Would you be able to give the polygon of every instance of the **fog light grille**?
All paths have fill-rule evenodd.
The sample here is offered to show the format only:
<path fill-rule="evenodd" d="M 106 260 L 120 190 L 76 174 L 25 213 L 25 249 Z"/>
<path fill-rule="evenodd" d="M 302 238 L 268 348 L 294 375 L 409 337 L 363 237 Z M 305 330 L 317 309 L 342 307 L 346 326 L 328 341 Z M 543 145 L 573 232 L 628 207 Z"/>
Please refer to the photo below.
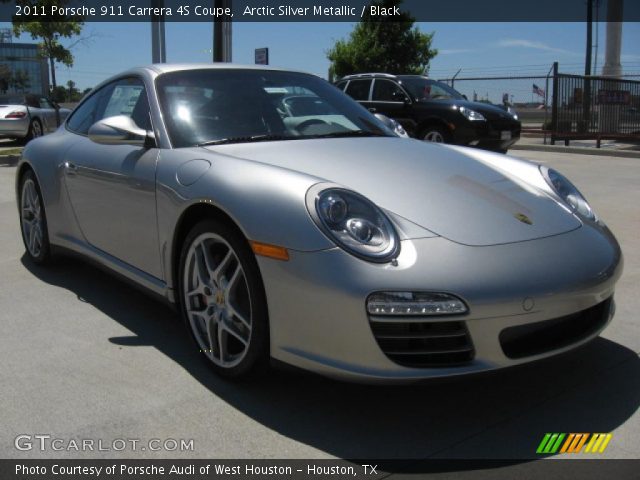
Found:
<path fill-rule="evenodd" d="M 373 333 L 381 349 L 389 359 L 400 365 L 411 367 L 440 367 L 457 366 L 470 362 L 474 357 L 475 351 L 465 323 L 461 321 L 417 322 L 389 321 L 385 318 L 379 317 L 371 317 L 370 322 Z"/>

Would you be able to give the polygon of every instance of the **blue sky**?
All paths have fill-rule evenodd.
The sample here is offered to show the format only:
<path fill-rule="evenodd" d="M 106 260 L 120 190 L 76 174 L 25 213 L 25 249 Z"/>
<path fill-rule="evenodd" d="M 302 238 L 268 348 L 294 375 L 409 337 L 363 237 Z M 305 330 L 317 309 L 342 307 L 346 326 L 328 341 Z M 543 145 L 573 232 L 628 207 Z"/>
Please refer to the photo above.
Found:
<path fill-rule="evenodd" d="M 461 68 L 460 77 L 503 75 L 546 75 L 554 60 L 560 62 L 561 71 L 581 73 L 584 69 L 586 26 L 582 23 L 417 23 L 422 32 L 435 32 L 433 45 L 441 53 L 432 61 L 430 75 L 435 78 L 448 78 Z M 308 71 L 326 77 L 329 64 L 325 54 L 336 39 L 347 37 L 354 23 L 249 23 L 239 22 L 233 24 L 233 61 L 239 63 L 253 63 L 255 47 L 269 47 L 271 65 Z M 83 35 L 91 34 L 92 38 L 87 43 L 74 46 L 75 64 L 71 69 L 60 65 L 57 69 L 58 84 L 62 84 L 71 78 L 82 88 L 93 86 L 110 75 L 133 66 L 150 63 L 150 25 L 143 23 L 87 23 Z M 211 60 L 212 23 L 173 23 L 166 23 L 167 57 L 168 62 L 207 62 Z M 456 88 L 471 96 L 472 90 L 495 101 L 502 90 L 515 96 L 516 101 L 527 101 L 531 96 L 531 81 L 501 85 L 465 82 L 456 84 Z M 623 29 L 623 67 L 626 73 L 640 74 L 640 23 L 625 23 Z M 604 55 L 606 23 L 599 23 L 598 66 L 602 67 Z M 22 36 L 20 41 L 31 41 L 29 37 Z"/>

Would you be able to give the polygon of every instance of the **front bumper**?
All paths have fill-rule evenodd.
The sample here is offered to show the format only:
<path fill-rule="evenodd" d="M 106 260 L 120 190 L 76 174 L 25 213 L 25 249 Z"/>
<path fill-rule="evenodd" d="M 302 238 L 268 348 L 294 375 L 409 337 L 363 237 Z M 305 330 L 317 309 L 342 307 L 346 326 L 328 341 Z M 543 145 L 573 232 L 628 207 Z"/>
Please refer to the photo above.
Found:
<path fill-rule="evenodd" d="M 501 151 L 506 151 L 508 148 L 519 140 L 521 133 L 521 124 L 516 121 L 501 120 L 501 121 L 468 122 L 457 127 L 454 132 L 454 143 L 463 146 L 473 146 L 490 150 Z"/>
<path fill-rule="evenodd" d="M 441 237 L 404 240 L 397 266 L 373 264 L 357 259 L 337 248 L 316 252 L 291 252 L 290 261 L 284 262 L 258 257 L 268 301 L 271 333 L 271 354 L 275 359 L 328 376 L 367 382 L 411 381 L 425 378 L 458 375 L 506 367 L 538 359 L 569 350 L 594 338 L 611 318 L 614 306 L 605 303 L 612 297 L 615 283 L 622 271 L 622 257 L 618 244 L 606 227 L 586 224 L 572 232 L 542 239 L 503 245 L 475 247 L 458 244 Z M 383 352 L 374 336 L 365 304 L 369 293 L 387 290 L 448 292 L 463 299 L 470 311 L 462 316 L 422 318 L 426 322 L 463 322 L 475 349 L 473 359 L 462 364 L 423 368 L 403 366 L 393 361 Z M 506 329 L 571 315 L 591 308 L 599 304 L 607 308 L 603 322 L 586 334 L 538 353 L 517 357 L 506 355 L 499 337 Z"/>

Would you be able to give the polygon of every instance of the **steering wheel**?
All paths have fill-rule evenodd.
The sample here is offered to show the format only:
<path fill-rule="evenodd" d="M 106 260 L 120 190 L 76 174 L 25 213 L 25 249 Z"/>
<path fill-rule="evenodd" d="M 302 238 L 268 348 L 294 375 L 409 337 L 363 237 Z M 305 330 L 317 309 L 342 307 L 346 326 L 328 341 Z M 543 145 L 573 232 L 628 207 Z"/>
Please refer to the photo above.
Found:
<path fill-rule="evenodd" d="M 297 131 L 302 131 L 313 125 L 328 125 L 328 123 L 322 120 L 318 119 L 309 119 L 302 122 L 295 127 Z"/>

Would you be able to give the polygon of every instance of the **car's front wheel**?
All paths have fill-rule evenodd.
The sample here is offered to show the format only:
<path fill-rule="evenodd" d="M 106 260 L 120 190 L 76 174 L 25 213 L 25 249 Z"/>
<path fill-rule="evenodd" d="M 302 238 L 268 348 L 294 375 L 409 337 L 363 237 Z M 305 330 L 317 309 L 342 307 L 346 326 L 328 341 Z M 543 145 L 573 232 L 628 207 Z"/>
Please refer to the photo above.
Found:
<path fill-rule="evenodd" d="M 239 232 L 224 223 L 213 220 L 206 220 L 195 225 L 188 235 L 183 245 L 180 264 L 180 302 L 184 320 L 200 352 L 218 373 L 227 377 L 241 377 L 268 365 L 269 348 L 268 341 L 268 324 L 265 294 L 256 260 L 248 243 Z"/>
<path fill-rule="evenodd" d="M 50 258 L 50 247 L 48 235 L 46 216 L 40 188 L 33 172 L 29 170 L 23 176 L 20 185 L 20 222 L 23 241 L 28 255 L 36 264 L 45 264 Z"/>
<path fill-rule="evenodd" d="M 421 131 L 420 136 L 421 140 L 437 143 L 450 143 L 450 136 L 449 132 L 445 130 L 445 128 L 438 126 L 429 126 Z"/>

